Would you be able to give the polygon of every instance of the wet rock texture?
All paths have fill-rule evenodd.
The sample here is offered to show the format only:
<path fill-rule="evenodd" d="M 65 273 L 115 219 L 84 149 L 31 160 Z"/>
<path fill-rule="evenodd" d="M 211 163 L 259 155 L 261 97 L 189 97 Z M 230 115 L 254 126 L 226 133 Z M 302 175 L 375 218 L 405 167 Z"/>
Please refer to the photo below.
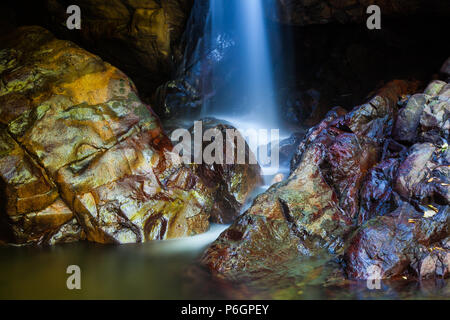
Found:
<path fill-rule="evenodd" d="M 83 0 L 68 2 L 64 0 L 45 0 L 51 18 L 47 27 L 62 26 L 55 31 L 72 40 L 75 32 L 82 45 L 101 56 L 131 75 L 142 92 L 151 91 L 158 85 L 168 80 L 174 64 L 174 60 L 180 53 L 178 47 L 179 42 L 187 21 L 193 1 L 187 0 Z M 69 31 L 64 27 L 67 17 L 66 8 L 73 3 L 80 7 L 82 14 L 82 27 L 80 31 Z"/>
<path fill-rule="evenodd" d="M 0 161 L 2 238 L 14 243 L 39 243 L 52 244 L 83 239 L 103 243 L 123 243 L 182 237 L 204 232 L 208 227 L 208 221 L 212 200 L 198 176 L 180 162 L 180 158 L 173 153 L 170 141 L 163 133 L 158 118 L 138 99 L 133 83 L 119 70 L 70 42 L 56 39 L 45 29 L 38 27 L 21 27 L 1 40 L 0 61 Z"/>
<path fill-rule="evenodd" d="M 241 212 L 241 208 L 250 198 L 253 192 L 258 186 L 262 185 L 261 169 L 247 143 L 238 130 L 228 123 L 212 118 L 202 119 L 202 132 L 213 129 L 218 140 L 223 147 L 223 159 L 211 164 L 203 163 L 199 165 L 193 164 L 192 166 L 193 170 L 200 178 L 209 191 L 214 200 L 210 214 L 212 222 L 224 224 L 232 223 L 238 216 Z M 201 147 L 201 152 L 207 149 L 211 142 L 206 140 Z M 190 129 L 192 136 L 196 136 L 196 127 L 192 126 Z M 236 150 L 246 150 L 241 154 Z M 228 158 L 227 153 L 227 149 L 230 153 Z M 191 153 L 195 156 L 195 150 Z M 230 131 L 234 135 L 229 135 Z"/>
<path fill-rule="evenodd" d="M 448 275 L 449 252 L 448 248 L 449 224 L 450 161 L 448 147 L 450 104 L 448 96 L 450 86 L 442 81 L 433 81 L 422 94 L 409 95 L 418 91 L 418 83 L 395 80 L 389 83 L 376 93 L 372 99 L 348 112 L 338 107 L 330 111 L 322 122 L 310 129 L 298 148 L 291 162 L 291 174 L 287 180 L 274 185 L 264 193 L 257 197 L 250 209 L 236 221 L 207 249 L 202 258 L 202 263 L 215 273 L 230 279 L 238 279 L 252 275 L 258 277 L 267 272 L 278 270 L 297 257 L 317 255 L 323 249 L 342 257 L 344 271 L 349 278 L 365 279 L 372 275 L 374 266 L 379 267 L 381 278 L 410 277 L 444 277 Z"/>

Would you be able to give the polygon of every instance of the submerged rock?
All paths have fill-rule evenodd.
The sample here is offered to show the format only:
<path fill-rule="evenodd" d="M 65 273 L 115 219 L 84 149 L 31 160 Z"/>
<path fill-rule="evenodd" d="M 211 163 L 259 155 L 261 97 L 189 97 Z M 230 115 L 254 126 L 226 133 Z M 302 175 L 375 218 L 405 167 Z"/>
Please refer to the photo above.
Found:
<path fill-rule="evenodd" d="M 212 204 L 208 191 L 199 178 L 171 151 L 172 145 L 162 131 L 158 118 L 138 98 L 133 84 L 122 72 L 69 42 L 56 39 L 47 31 L 39 27 L 21 27 L 1 41 L 0 62 L 1 81 L 0 94 L 1 129 L 0 134 L 0 173 L 6 218 L 13 239 L 7 240 L 17 243 L 53 243 L 71 241 L 86 237 L 88 240 L 103 243 L 122 243 L 181 237 L 204 232 L 208 227 L 209 212 Z"/>

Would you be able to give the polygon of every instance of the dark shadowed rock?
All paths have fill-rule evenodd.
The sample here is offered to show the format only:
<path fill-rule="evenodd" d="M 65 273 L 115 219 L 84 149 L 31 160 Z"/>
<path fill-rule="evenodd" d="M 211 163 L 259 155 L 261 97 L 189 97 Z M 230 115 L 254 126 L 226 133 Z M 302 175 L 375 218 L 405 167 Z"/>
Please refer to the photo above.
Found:
<path fill-rule="evenodd" d="M 205 163 L 192 165 L 193 170 L 198 176 L 206 187 L 210 190 L 209 192 L 214 199 L 210 213 L 212 222 L 219 223 L 232 223 L 241 212 L 241 208 L 250 197 L 253 191 L 262 184 L 261 169 L 257 162 L 249 162 L 257 160 L 244 138 L 237 129 L 225 122 L 211 118 L 201 120 L 203 133 L 208 130 L 216 130 L 222 137 L 224 154 L 222 156 L 223 162 L 209 164 Z M 239 163 L 238 147 L 243 151 L 244 163 Z M 204 141 L 201 147 L 202 154 L 211 142 Z M 236 134 L 236 138 L 227 134 L 227 129 Z M 227 159 L 227 147 L 231 152 L 229 161 Z M 194 137 L 195 133 L 194 125 L 190 130 Z"/>
<path fill-rule="evenodd" d="M 443 75 L 447 82 L 449 82 L 450 78 L 450 56 L 444 63 L 441 68 L 440 71 L 441 74 Z"/>
<path fill-rule="evenodd" d="M 420 124 L 420 119 L 423 111 L 428 100 L 426 94 L 414 94 L 409 100 L 406 106 L 400 110 L 396 120 L 395 126 L 393 132 L 393 138 L 399 141 L 413 143 L 417 138 L 418 130 L 417 130 Z M 434 89 L 430 88 L 430 92 Z"/>
<path fill-rule="evenodd" d="M 344 257 L 348 278 L 367 279 L 372 275 L 373 266 L 380 268 L 380 278 L 390 278 L 402 276 L 428 276 L 432 273 L 442 277 L 448 272 L 448 265 L 444 264 L 443 272 L 442 265 L 438 265 L 437 261 L 449 254 L 444 252 L 442 257 L 428 256 L 430 251 L 444 249 L 439 247 L 439 242 L 448 235 L 448 228 L 450 221 L 450 206 L 444 206 L 432 217 L 424 217 L 422 213 L 416 211 L 412 206 L 406 203 L 387 215 L 374 218 L 362 226 L 349 242 L 349 246 L 345 252 Z M 418 274 L 410 273 L 415 269 Z"/>
<path fill-rule="evenodd" d="M 397 203 L 395 194 L 393 191 L 393 180 L 395 176 L 400 162 L 396 159 L 389 159 L 381 162 L 370 170 L 365 179 L 365 181 L 360 190 L 360 200 L 361 204 L 359 210 L 358 223 L 362 224 L 374 217 L 378 216 L 382 216 L 393 211 L 397 207 Z"/>
<path fill-rule="evenodd" d="M 83 0 L 72 3 L 79 5 L 82 13 L 82 23 L 81 30 L 67 30 L 66 23 L 68 15 L 66 11 L 69 4 L 62 0 L 45 0 L 50 19 L 48 26 L 64 38 L 76 39 L 91 50 L 125 71 L 132 77 L 137 84 L 142 94 L 150 95 L 157 86 L 168 80 L 174 68 L 174 64 L 180 53 L 178 46 L 190 13 L 193 0 Z"/>
<path fill-rule="evenodd" d="M 439 1 L 411 0 L 333 0 L 277 0 L 278 7 L 278 11 L 272 12 L 272 16 L 279 21 L 283 23 L 297 25 L 322 24 L 332 22 L 346 23 L 355 22 L 365 22 L 368 16 L 366 12 L 367 8 L 371 5 L 378 5 L 384 17 L 399 17 L 421 13 L 432 13 L 444 16 L 450 12 L 449 4 Z"/>

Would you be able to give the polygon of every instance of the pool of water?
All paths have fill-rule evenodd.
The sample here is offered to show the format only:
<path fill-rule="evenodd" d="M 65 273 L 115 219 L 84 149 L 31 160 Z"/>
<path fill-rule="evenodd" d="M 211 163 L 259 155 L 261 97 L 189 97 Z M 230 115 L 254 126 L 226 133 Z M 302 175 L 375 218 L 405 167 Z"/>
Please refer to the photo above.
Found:
<path fill-rule="evenodd" d="M 208 244 L 213 241 L 224 228 L 224 226 L 213 225 L 210 231 L 202 235 L 186 239 L 118 246 L 83 243 L 66 244 L 53 247 L 0 247 L 0 299 L 387 299 L 407 299 L 450 298 L 448 280 L 419 282 L 413 281 L 402 281 L 383 283 L 380 290 L 368 290 L 365 282 L 353 282 L 338 280 L 330 280 L 335 269 L 318 258 L 295 261 L 286 267 L 286 274 L 279 279 L 275 274 L 252 281 L 242 281 L 231 283 L 213 277 L 198 265 L 198 259 Z M 66 281 L 69 276 L 66 272 L 68 265 L 78 265 L 81 270 L 81 290 L 67 290 Z"/>

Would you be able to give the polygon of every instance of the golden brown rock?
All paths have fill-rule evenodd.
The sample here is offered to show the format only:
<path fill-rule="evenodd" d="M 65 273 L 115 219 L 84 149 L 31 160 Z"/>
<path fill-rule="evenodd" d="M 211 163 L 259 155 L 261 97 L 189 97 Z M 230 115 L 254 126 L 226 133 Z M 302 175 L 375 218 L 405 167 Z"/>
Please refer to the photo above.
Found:
<path fill-rule="evenodd" d="M 8 200 L 8 214 L 15 217 L 10 222 L 13 230 L 22 242 L 54 243 L 74 240 L 86 234 L 88 240 L 104 243 L 121 243 L 181 237 L 203 232 L 207 229 L 211 201 L 199 179 L 183 165 L 171 150 L 172 145 L 162 131 L 159 121 L 148 106 L 141 103 L 132 82 L 119 70 L 70 42 L 55 39 L 48 31 L 38 27 L 22 27 L 1 41 L 3 48 L 0 52 L 1 76 L 0 98 L 2 103 L 0 110 L 4 127 L 0 133 L 1 158 L 0 173 L 4 185 L 3 192 Z M 76 215 L 77 223 L 73 219 L 72 212 Z"/>
<path fill-rule="evenodd" d="M 82 0 L 75 3 L 80 7 L 82 14 L 81 30 L 68 30 L 65 25 L 68 16 L 66 12 L 68 4 L 62 0 L 45 0 L 46 7 L 51 17 L 51 25 L 66 38 L 71 39 L 75 36 L 83 42 L 83 47 L 87 46 L 115 65 L 127 71 L 137 82 L 141 90 L 150 94 L 155 87 L 168 79 L 173 67 L 173 57 L 179 55 L 177 46 L 185 27 L 193 0 Z"/>

